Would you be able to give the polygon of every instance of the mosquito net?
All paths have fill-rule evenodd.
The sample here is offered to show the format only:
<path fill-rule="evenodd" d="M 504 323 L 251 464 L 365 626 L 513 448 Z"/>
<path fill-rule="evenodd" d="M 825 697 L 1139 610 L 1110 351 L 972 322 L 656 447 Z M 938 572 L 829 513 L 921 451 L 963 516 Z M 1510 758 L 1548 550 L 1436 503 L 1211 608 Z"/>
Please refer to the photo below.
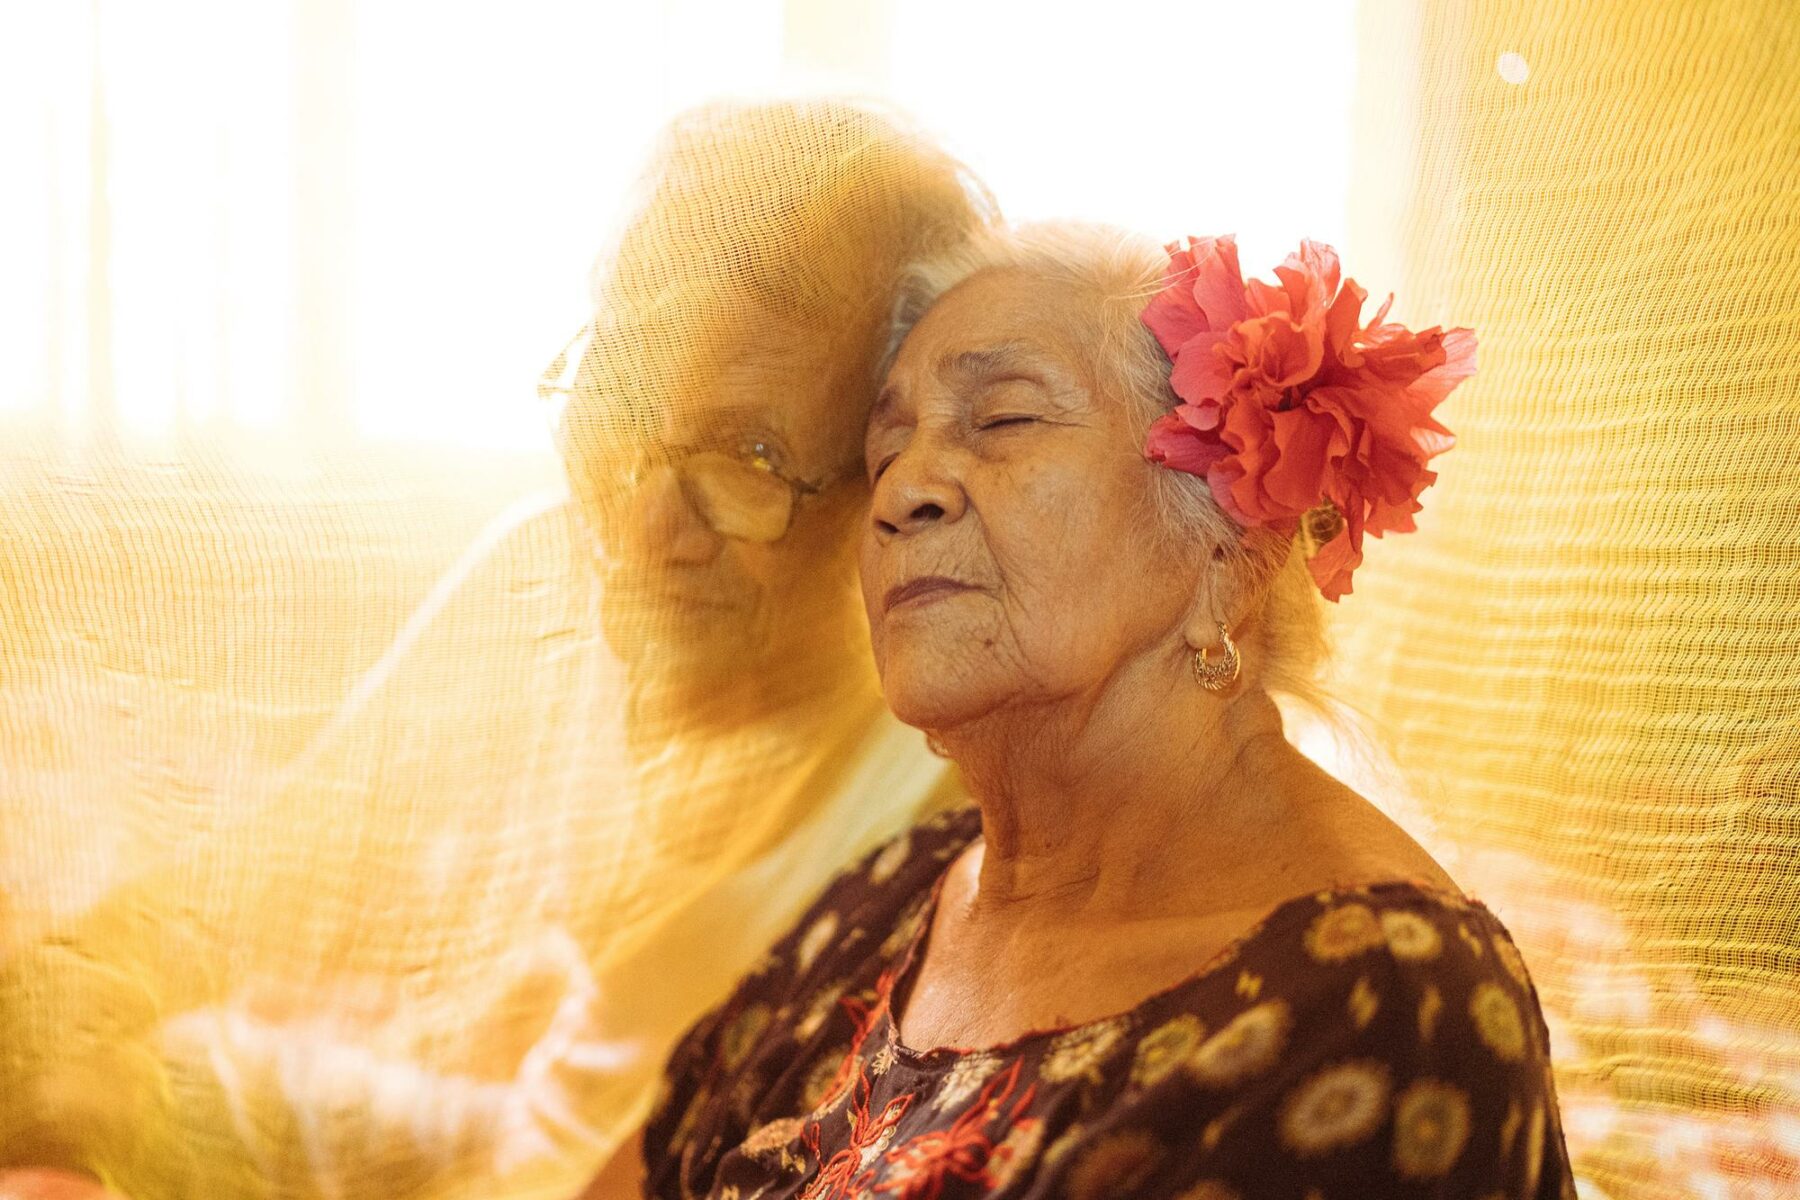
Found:
<path fill-rule="evenodd" d="M 553 433 L 538 457 L 302 451 L 209 441 L 151 452 L 121 436 L 80 445 L 22 432 L 3 452 L 4 823 L 0 875 L 0 1162 L 85 1165 L 135 1197 L 571 1195 L 649 1104 L 671 1039 L 721 995 L 850 857 L 958 793 L 944 763 L 885 712 L 873 677 L 851 554 L 864 502 L 860 440 L 899 266 L 994 219 L 993 201 L 968 170 L 878 104 L 820 99 L 715 103 L 681 114 L 657 144 L 617 238 L 593 272 L 594 314 L 541 381 Z"/>
<path fill-rule="evenodd" d="M 1340 693 L 1374 713 L 1437 850 L 1464 886 L 1488 897 L 1519 937 L 1546 1008 L 1570 1153 L 1590 1195 L 1640 1198 L 1784 1196 L 1800 1185 L 1800 484 L 1800 21 L 1787 3 L 1702 6 L 1478 0 L 1363 7 L 1352 228 L 1357 274 L 1397 293 L 1395 320 L 1424 324 L 1447 315 L 1480 331 L 1480 371 L 1439 410 L 1457 436 L 1415 535 L 1394 543 L 1336 618 Z"/>
<path fill-rule="evenodd" d="M 845 859 L 959 791 L 943 763 L 885 713 L 867 667 L 847 549 L 862 497 L 851 473 L 889 286 L 900 262 L 996 218 L 991 200 L 961 166 L 876 105 L 821 102 L 711 105 L 672 124 L 593 283 L 593 318 L 545 374 L 553 436 L 536 456 L 319 450 L 209 439 L 153 452 L 104 427 L 78 445 L 26 426 L 0 440 L 0 1159 L 88 1167 L 137 1197 L 568 1197 L 646 1108 L 667 1041 L 725 989 Z M 1365 781 L 1328 740 L 1303 742 L 1394 811 L 1517 935 L 1546 1007 L 1569 1146 L 1587 1198 L 1776 1197 L 1800 1187 L 1800 194 L 1800 28 L 1786 0 L 1689 7 L 1620 0 L 1402 0 L 1361 8 L 1349 271 L 1409 325 L 1469 325 L 1481 335 L 1480 371 L 1439 409 L 1457 435 L 1412 536 L 1375 543 L 1333 620 L 1335 693 L 1366 711 L 1397 767 Z"/>

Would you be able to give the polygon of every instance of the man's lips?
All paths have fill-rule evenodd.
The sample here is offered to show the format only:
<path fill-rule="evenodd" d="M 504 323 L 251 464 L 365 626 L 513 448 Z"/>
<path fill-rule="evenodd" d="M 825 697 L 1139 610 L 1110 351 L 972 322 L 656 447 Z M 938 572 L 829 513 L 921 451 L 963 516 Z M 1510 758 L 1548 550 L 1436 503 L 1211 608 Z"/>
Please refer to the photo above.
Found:
<path fill-rule="evenodd" d="M 942 576 L 921 576 L 891 588 L 884 596 L 884 613 L 904 604 L 923 601 L 929 598 L 961 591 L 973 590 L 971 586 L 958 580 Z"/>

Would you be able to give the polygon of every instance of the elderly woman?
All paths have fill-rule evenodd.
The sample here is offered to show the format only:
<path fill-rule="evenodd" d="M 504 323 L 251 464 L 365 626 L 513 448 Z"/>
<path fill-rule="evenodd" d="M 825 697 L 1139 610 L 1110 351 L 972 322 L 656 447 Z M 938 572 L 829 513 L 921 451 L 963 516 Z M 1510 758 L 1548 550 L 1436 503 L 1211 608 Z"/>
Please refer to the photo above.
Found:
<path fill-rule="evenodd" d="M 976 802 L 925 821 L 844 871 L 727 1000 L 689 1030 L 670 1059 L 657 1106 L 640 1140 L 589 1193 L 654 1197 L 1284 1197 L 1488 1196 L 1540 1200 L 1573 1195 L 1541 1012 L 1520 955 L 1500 921 L 1367 800 L 1323 771 L 1288 743 L 1272 690 L 1305 696 L 1319 644 L 1320 596 L 1342 590 L 1361 528 L 1409 528 L 1391 490 L 1326 537 L 1315 518 L 1244 523 L 1271 497 L 1309 503 L 1292 479 L 1245 464 L 1244 437 L 1206 451 L 1206 403 L 1230 426 L 1220 390 L 1194 381 L 1222 363 L 1226 380 L 1259 370 L 1244 328 L 1226 336 L 1257 284 L 1233 297 L 1213 276 L 1237 263 L 1229 238 L 1177 253 L 1171 289 L 1151 296 L 1171 261 L 1154 246 L 1090 227 L 1044 227 L 997 237 L 923 266 L 865 442 L 873 502 L 862 537 L 860 578 L 886 700 L 959 764 Z M 1393 325 L 1363 330 L 1330 302 L 1339 282 L 1329 249 L 1310 244 L 1282 277 L 1297 329 L 1320 326 L 1302 374 L 1333 344 L 1338 368 L 1395 373 Z M 1473 351 L 1420 336 L 1413 375 Z M 1432 380 L 1387 398 L 1429 408 Z M 1436 426 L 1419 410 L 1408 419 L 1425 446 Z M 1282 457 L 1306 457 L 1297 434 Z"/>

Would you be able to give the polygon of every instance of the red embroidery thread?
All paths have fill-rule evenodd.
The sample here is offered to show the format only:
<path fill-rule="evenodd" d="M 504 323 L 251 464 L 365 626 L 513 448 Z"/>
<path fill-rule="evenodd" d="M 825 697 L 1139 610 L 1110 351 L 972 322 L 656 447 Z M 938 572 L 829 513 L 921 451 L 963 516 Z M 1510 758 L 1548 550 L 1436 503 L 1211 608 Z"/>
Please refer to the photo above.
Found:
<path fill-rule="evenodd" d="M 874 1187 L 875 1192 L 898 1192 L 901 1200 L 939 1200 L 948 1177 L 990 1186 L 997 1182 L 987 1168 L 997 1156 L 1004 1160 L 1012 1153 L 1010 1146 L 997 1155 L 996 1143 L 982 1130 L 1000 1114 L 1003 1102 L 1013 1093 L 1023 1061 L 1015 1060 L 1010 1068 L 990 1079 L 975 1100 L 947 1129 L 928 1130 L 887 1153 L 883 1158 L 897 1168 L 890 1177 Z M 1037 1087 L 1034 1081 L 1014 1105 L 1004 1124 L 1010 1127 L 1030 1105 Z"/>

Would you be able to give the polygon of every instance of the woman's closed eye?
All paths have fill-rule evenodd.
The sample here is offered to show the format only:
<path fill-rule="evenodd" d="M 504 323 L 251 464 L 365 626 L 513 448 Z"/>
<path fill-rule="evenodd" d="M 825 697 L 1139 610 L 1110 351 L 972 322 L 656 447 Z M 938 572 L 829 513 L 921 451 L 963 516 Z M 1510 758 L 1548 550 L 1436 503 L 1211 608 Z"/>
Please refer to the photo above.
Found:
<path fill-rule="evenodd" d="M 1020 414 L 1014 413 L 997 415 L 980 418 L 973 426 L 976 431 L 985 431 L 1017 427 L 1040 422 L 1042 418 L 1034 414 Z M 880 479 L 887 468 L 898 455 L 890 454 L 878 460 L 870 475 L 871 486 Z"/>

